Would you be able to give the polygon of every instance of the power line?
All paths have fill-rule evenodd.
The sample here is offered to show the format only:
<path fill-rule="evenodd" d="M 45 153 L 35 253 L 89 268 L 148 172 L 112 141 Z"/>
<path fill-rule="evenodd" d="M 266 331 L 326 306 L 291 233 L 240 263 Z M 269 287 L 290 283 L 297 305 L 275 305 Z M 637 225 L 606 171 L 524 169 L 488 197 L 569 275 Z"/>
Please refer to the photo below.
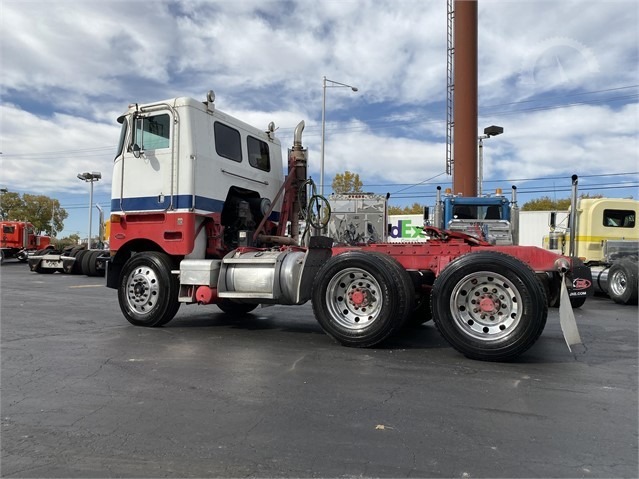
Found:
<path fill-rule="evenodd" d="M 639 183 L 633 183 L 635 184 L 613 185 L 603 185 L 581 186 L 579 187 L 579 191 L 598 191 L 603 190 L 626 189 L 636 188 L 639 194 Z M 532 189 L 522 188 L 517 189 L 518 194 L 532 194 L 547 193 L 570 192 L 572 188 L 568 186 L 562 187 Z M 402 200 L 418 198 L 435 198 L 437 194 L 433 193 L 426 193 L 407 195 L 403 195 L 397 196 L 391 195 L 391 199 L 400 199 Z"/>
<path fill-rule="evenodd" d="M 563 176 L 540 177 L 534 178 L 525 178 L 503 179 L 487 180 L 483 183 L 497 182 L 501 183 L 523 181 L 544 181 L 571 178 L 571 175 L 565 175 Z M 613 176 L 620 176 L 639 175 L 639 171 L 632 172 L 611 173 L 601 174 L 579 175 L 579 178 L 593 178 Z M 376 184 L 364 184 L 363 187 L 378 187 L 401 186 L 416 186 L 430 180 L 425 180 L 418 183 L 398 183 Z M 436 176 L 441 176 L 441 174 Z"/>

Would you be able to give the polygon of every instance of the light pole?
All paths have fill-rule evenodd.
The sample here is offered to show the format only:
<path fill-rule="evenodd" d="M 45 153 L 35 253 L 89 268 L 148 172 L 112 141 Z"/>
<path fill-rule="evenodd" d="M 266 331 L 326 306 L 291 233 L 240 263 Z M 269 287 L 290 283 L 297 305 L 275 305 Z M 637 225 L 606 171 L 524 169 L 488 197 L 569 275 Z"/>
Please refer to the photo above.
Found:
<path fill-rule="evenodd" d="M 87 249 L 91 249 L 91 241 L 92 219 L 93 195 L 93 182 L 101 179 L 101 172 L 85 172 L 77 175 L 77 178 L 83 181 L 90 183 L 90 192 L 89 213 L 88 234 L 88 238 Z"/>
<path fill-rule="evenodd" d="M 480 135 L 478 138 L 478 167 L 477 184 L 478 196 L 482 196 L 483 170 L 483 140 L 503 133 L 503 127 L 493 125 L 488 127 L 484 128 L 484 135 Z"/>
<path fill-rule="evenodd" d="M 321 149 L 320 160 L 320 195 L 323 196 L 324 192 L 324 162 L 325 140 L 325 129 L 326 107 L 326 88 L 338 88 L 343 87 L 350 88 L 353 92 L 357 92 L 358 88 L 353 86 L 328 79 L 324 75 L 323 80 L 323 94 L 322 117 Z"/>

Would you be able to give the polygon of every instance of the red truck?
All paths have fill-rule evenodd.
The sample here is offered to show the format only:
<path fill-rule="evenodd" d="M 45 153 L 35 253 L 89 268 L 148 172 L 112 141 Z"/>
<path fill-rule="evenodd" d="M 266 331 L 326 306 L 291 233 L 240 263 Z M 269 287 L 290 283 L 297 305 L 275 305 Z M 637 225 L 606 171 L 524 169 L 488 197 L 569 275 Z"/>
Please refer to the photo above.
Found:
<path fill-rule="evenodd" d="M 1 230 L 0 243 L 0 262 L 10 258 L 15 258 L 22 262 L 27 262 L 29 252 L 35 252 L 50 247 L 50 237 L 36 234 L 34 225 L 26 221 L 0 221 Z"/>
<path fill-rule="evenodd" d="M 525 352 L 536 342 L 545 326 L 551 297 L 561 297 L 560 321 L 569 346 L 581 343 L 569 300 L 591 288 L 591 272 L 579 260 L 534 247 L 492 244 L 461 232 L 427 227 L 428 242 L 416 244 L 371 243 L 335 247 L 333 239 L 317 233 L 327 226 L 330 209 L 327 199 L 315 193 L 307 173 L 307 151 L 302 144 L 303 121 L 296 126 L 288 160 L 288 174 L 284 176 L 281 146 L 272 123 L 263 131 L 217 110 L 212 91 L 204 102 L 184 97 L 146 104 L 133 103 L 119 121 L 123 127 L 112 176 L 110 252 L 106 275 L 106 286 L 117 290 L 120 308 L 127 321 L 137 326 L 158 327 L 171 321 L 182 304 L 214 304 L 227 314 L 242 316 L 263 305 L 299 305 L 312 300 L 314 315 L 325 332 L 345 346 L 372 347 L 406 325 L 433 320 L 440 333 L 453 347 L 470 358 L 485 360 L 509 360 Z"/>

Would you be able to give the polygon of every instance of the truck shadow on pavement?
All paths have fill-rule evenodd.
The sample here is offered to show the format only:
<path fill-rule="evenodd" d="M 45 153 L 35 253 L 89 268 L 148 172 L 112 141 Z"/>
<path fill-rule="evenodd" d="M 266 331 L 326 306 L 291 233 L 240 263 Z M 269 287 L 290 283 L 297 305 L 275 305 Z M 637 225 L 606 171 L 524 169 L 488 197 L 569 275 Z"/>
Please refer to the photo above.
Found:
<path fill-rule="evenodd" d="M 326 338 L 330 343 L 335 343 L 322 329 L 313 316 L 311 311 L 301 311 L 297 314 L 291 314 L 292 309 L 286 309 L 287 313 L 283 315 L 269 309 L 264 311 L 259 310 L 243 315 L 232 315 L 219 312 L 204 314 L 197 314 L 186 316 L 178 316 L 162 328 L 174 331 L 182 329 L 189 330 L 196 328 L 209 329 L 214 328 L 222 331 L 226 329 L 236 331 L 275 331 L 284 333 L 316 335 L 321 338 Z M 390 350 L 395 349 L 407 349 L 411 350 L 445 348 L 452 349 L 431 323 L 416 327 L 407 327 L 396 333 L 374 347 L 374 349 Z"/>

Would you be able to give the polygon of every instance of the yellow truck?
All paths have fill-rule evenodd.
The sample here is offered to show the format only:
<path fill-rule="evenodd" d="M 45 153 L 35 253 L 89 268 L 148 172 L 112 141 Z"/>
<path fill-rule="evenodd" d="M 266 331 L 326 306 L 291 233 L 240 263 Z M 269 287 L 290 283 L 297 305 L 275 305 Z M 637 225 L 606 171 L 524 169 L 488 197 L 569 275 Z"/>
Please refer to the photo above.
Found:
<path fill-rule="evenodd" d="M 568 246 L 569 256 L 578 257 L 591 268 L 594 290 L 608 294 L 611 299 L 620 304 L 637 304 L 638 295 L 639 257 L 639 227 L 637 223 L 637 213 L 639 209 L 639 201 L 632 199 L 608 198 L 581 198 L 577 200 L 577 179 L 576 174 L 573 178 L 572 202 L 567 225 L 557 225 L 555 221 L 556 215 L 551 212 L 550 233 L 543 241 L 546 248 L 563 252 Z"/>

